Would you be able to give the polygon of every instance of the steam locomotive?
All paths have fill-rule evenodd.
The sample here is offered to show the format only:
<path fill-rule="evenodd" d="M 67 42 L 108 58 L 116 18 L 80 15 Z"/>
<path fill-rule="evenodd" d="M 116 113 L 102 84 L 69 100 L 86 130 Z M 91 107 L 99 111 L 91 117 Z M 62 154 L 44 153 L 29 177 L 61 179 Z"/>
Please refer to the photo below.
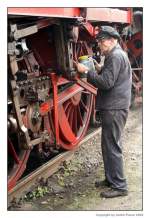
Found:
<path fill-rule="evenodd" d="M 12 189 L 25 171 L 28 160 L 32 161 L 32 153 L 38 158 L 47 159 L 53 155 L 59 153 L 62 149 L 69 150 L 75 149 L 87 131 L 90 119 L 95 120 L 95 112 L 94 105 L 95 103 L 96 89 L 85 80 L 78 75 L 74 65 L 74 61 L 78 61 L 78 58 L 85 55 L 91 56 L 100 61 L 101 55 L 95 39 L 95 35 L 102 25 L 112 25 L 117 29 L 122 37 L 121 43 L 124 49 L 128 52 L 134 71 L 135 80 L 133 86 L 135 91 L 140 80 L 141 83 L 142 74 L 140 70 L 142 66 L 142 27 L 135 25 L 137 29 L 133 31 L 133 18 L 142 19 L 141 9 L 134 10 L 130 8 L 8 8 L 8 191 Z"/>

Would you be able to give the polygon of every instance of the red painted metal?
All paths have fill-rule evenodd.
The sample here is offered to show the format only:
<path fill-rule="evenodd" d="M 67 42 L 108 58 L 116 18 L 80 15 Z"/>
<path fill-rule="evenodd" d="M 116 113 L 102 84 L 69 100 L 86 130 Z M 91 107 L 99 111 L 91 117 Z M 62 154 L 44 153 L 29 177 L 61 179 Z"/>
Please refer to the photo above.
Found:
<path fill-rule="evenodd" d="M 132 24 L 133 18 L 133 12 L 132 8 L 128 8 L 127 12 L 128 10 L 127 15 L 127 19 L 129 24 Z"/>
<path fill-rule="evenodd" d="M 74 149 L 82 139 L 84 136 L 87 130 L 91 114 L 93 102 L 93 95 L 89 93 L 85 90 L 75 95 L 71 98 L 64 102 L 63 105 L 59 107 L 59 112 L 60 118 L 59 116 L 60 136 L 60 142 L 62 147 L 68 150 Z"/>
<path fill-rule="evenodd" d="M 97 89 L 92 85 L 86 81 L 83 80 L 79 78 L 76 79 L 78 85 L 79 85 L 84 88 L 84 89 L 88 91 L 94 95 L 97 95 Z"/>
<path fill-rule="evenodd" d="M 65 111 L 62 105 L 60 106 L 59 107 L 59 126 L 64 138 L 70 143 L 75 143 L 77 141 L 74 133 L 72 130 L 67 118 Z M 72 113 L 72 117 L 71 121 L 73 121 L 73 110 Z"/>
<path fill-rule="evenodd" d="M 99 21 L 109 22 L 112 23 L 110 22 L 123 23 L 131 23 L 131 11 L 129 10 L 125 11 L 125 10 L 116 9 L 112 8 L 87 8 L 87 14 L 86 18 L 87 20 L 92 22 Z"/>
<path fill-rule="evenodd" d="M 53 97 L 54 113 L 54 121 L 55 133 L 56 141 L 56 145 L 59 145 L 60 144 L 59 135 L 59 131 L 58 116 L 58 93 L 57 80 L 58 82 L 57 75 L 54 73 L 50 73 L 50 77 L 52 82 L 53 90 Z"/>
<path fill-rule="evenodd" d="M 40 109 L 40 114 L 45 115 L 43 114 L 47 114 L 50 110 L 50 104 L 47 102 L 43 102 L 45 103 L 41 104 Z"/>
<path fill-rule="evenodd" d="M 38 33 L 31 36 L 27 39 L 29 44 L 30 44 L 31 49 L 33 52 L 35 56 L 37 61 L 40 66 L 44 66 L 44 69 L 50 69 L 48 68 L 56 69 L 57 63 L 56 53 L 54 45 L 54 43 L 49 41 L 48 34 L 44 31 L 40 32 L 38 32 Z M 50 29 L 51 31 L 51 26 Z"/>
<path fill-rule="evenodd" d="M 15 164 L 19 164 L 20 162 L 19 158 L 13 146 L 11 141 L 10 140 L 8 141 L 9 145 L 9 151 L 13 157 L 15 162 L 17 163 Z"/>
<path fill-rule="evenodd" d="M 11 15 L 16 15 L 35 16 L 55 17 L 57 17 L 64 18 L 62 17 L 69 18 L 74 18 L 81 17 L 81 9 L 79 8 L 54 8 L 50 7 L 44 8 L 39 8 L 27 7 L 29 8 L 23 7 L 25 8 L 17 7 L 18 8 L 13 7 L 9 7 L 8 10 L 8 14 Z M 128 11 L 124 10 L 109 8 L 87 8 L 86 11 L 87 11 L 86 18 L 87 20 L 92 21 L 100 21 L 126 23 L 131 23 L 131 18 L 132 16 L 131 11 L 130 9 L 126 10 Z"/>
<path fill-rule="evenodd" d="M 71 98 L 78 93 L 84 90 L 83 89 L 83 88 L 78 85 L 75 84 L 70 87 L 66 89 L 60 93 L 58 95 L 58 106 L 62 104 L 66 101 Z M 40 112 L 41 116 L 43 116 L 50 111 L 53 110 L 54 106 L 53 101 L 53 99 L 51 99 L 41 104 L 40 108 Z"/>
<path fill-rule="evenodd" d="M 90 36 L 94 37 L 95 35 L 95 30 L 93 26 L 92 27 L 91 23 L 87 22 L 83 24 L 85 28 L 90 35 Z"/>
<path fill-rule="evenodd" d="M 141 41 L 142 44 L 143 42 L 143 37 L 142 32 L 138 32 L 136 33 L 132 36 L 131 40 L 128 41 L 127 44 L 128 49 L 130 49 L 130 51 L 136 59 L 137 57 L 142 55 L 142 52 L 143 48 L 142 47 L 140 48 L 136 48 L 135 43 L 137 40 Z"/>
<path fill-rule="evenodd" d="M 27 161 L 29 157 L 30 151 L 31 150 L 25 151 L 21 150 L 17 155 L 16 152 L 14 148 L 14 146 L 10 140 L 9 138 L 8 140 L 8 150 L 13 149 L 13 153 L 11 152 L 12 157 L 14 160 L 14 164 L 10 167 L 12 167 L 11 173 L 9 175 L 8 180 L 8 191 L 10 191 L 16 184 L 19 178 L 20 178 L 24 171 L 25 170 Z M 15 157 L 14 155 L 15 153 Z M 9 171 L 7 172 L 9 173 Z"/>
<path fill-rule="evenodd" d="M 79 8 L 54 8 L 46 7 L 48 8 L 40 7 L 41 8 L 37 7 L 20 7 L 14 8 L 16 7 L 9 7 L 8 10 L 8 14 L 11 15 L 17 15 L 34 16 L 42 16 L 49 17 L 72 18 L 80 17 L 80 13 L 81 13 Z"/>

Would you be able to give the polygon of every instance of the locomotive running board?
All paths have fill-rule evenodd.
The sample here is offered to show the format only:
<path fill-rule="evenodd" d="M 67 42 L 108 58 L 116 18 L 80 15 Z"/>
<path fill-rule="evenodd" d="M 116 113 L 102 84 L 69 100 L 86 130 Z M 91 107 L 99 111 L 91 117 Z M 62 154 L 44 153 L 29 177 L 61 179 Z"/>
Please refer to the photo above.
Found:
<path fill-rule="evenodd" d="M 78 78 L 76 78 L 76 83 L 81 86 L 81 87 L 85 89 L 91 93 L 95 95 L 97 95 L 97 89 L 92 85 L 86 81 L 82 79 Z"/>

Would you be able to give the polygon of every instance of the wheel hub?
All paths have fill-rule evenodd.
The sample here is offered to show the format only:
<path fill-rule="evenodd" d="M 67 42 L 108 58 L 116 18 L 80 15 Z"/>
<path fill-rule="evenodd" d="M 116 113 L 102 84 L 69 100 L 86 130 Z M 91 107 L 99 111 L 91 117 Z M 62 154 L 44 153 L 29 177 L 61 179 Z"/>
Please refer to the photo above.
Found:
<path fill-rule="evenodd" d="M 29 128 L 33 133 L 34 131 L 34 133 L 39 131 L 41 126 L 42 118 L 40 115 L 39 110 L 39 105 L 35 104 L 31 105 L 30 104 L 27 108 L 26 113 L 26 118 L 27 124 L 26 122 L 27 128 Z"/>

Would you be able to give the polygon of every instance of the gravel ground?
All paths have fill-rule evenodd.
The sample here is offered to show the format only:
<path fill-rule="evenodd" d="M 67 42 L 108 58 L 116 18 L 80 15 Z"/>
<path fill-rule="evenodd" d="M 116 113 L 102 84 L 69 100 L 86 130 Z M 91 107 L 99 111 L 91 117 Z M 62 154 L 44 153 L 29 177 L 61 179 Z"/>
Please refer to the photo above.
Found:
<path fill-rule="evenodd" d="M 125 174 L 127 178 L 129 192 L 128 196 L 115 198 L 116 199 L 108 199 L 100 198 L 100 193 L 105 188 L 97 189 L 93 186 L 96 179 L 104 179 L 103 163 L 102 160 L 100 144 L 100 133 L 78 148 L 78 149 L 70 162 L 65 163 L 61 166 L 59 171 L 52 176 L 46 181 L 43 182 L 42 186 L 27 195 L 27 201 L 23 201 L 23 203 L 17 208 L 12 208 L 12 210 L 82 210 L 96 210 L 100 211 L 104 210 L 124 210 L 126 211 L 135 210 L 139 211 L 142 210 L 142 108 L 140 107 L 130 111 L 123 137 L 124 157 L 124 164 Z"/>

